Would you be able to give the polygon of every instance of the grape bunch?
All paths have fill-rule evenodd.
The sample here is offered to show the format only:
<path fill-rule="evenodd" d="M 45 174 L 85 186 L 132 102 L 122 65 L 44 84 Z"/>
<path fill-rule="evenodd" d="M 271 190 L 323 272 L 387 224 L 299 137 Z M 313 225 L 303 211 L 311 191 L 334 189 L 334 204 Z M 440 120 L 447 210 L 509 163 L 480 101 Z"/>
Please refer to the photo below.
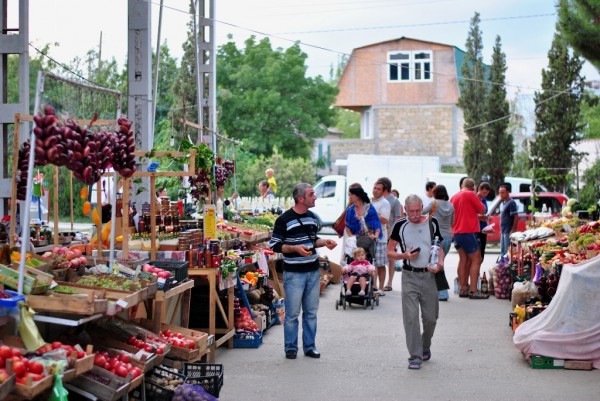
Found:
<path fill-rule="evenodd" d="M 135 171 L 135 142 L 134 133 L 131 127 L 132 123 L 126 118 L 122 116 L 118 120 L 119 129 L 115 134 L 115 147 L 113 151 L 112 166 L 123 178 L 130 178 Z"/>
<path fill-rule="evenodd" d="M 9 299 L 13 297 L 12 295 L 7 293 L 3 290 L 0 289 L 0 299 Z"/>
<path fill-rule="evenodd" d="M 225 183 L 229 175 L 229 172 L 224 167 L 220 165 L 216 165 L 215 168 L 215 182 L 217 187 L 225 185 Z"/>
<path fill-rule="evenodd" d="M 230 160 L 225 160 L 222 164 L 223 167 L 227 170 L 228 174 L 228 175 L 232 175 L 235 171 L 235 166 L 234 161 Z"/>
<path fill-rule="evenodd" d="M 200 198 L 208 196 L 209 192 L 209 188 L 210 180 L 208 175 L 204 169 L 199 169 L 196 173 L 191 179 L 191 188 L 190 193 L 193 198 L 200 200 Z"/>

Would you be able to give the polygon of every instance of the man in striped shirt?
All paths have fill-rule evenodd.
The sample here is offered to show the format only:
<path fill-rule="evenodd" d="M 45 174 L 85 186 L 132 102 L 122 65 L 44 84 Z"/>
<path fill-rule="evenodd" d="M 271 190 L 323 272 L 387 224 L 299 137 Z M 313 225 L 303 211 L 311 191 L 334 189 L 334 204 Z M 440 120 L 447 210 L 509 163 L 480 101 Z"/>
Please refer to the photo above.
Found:
<path fill-rule="evenodd" d="M 316 350 L 315 340 L 317 328 L 317 313 L 319 304 L 320 276 L 318 257 L 316 248 L 324 246 L 330 249 L 335 248 L 337 244 L 334 240 L 317 238 L 318 226 L 317 218 L 309 209 L 315 206 L 316 195 L 311 185 L 306 183 L 299 183 L 293 189 L 294 206 L 278 217 L 275 223 L 270 244 L 271 250 L 283 254 L 284 288 L 286 297 L 285 302 L 286 310 L 284 324 L 284 343 L 286 358 L 295 360 L 298 350 L 298 320 L 302 308 L 302 333 L 303 351 L 306 356 L 313 358 L 320 358 L 320 353 Z"/>

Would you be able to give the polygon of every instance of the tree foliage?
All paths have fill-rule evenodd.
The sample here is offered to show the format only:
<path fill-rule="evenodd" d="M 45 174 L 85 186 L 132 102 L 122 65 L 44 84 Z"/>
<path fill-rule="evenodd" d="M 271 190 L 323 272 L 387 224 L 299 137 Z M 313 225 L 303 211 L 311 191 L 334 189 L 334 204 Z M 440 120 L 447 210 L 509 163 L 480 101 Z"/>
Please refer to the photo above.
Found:
<path fill-rule="evenodd" d="M 590 91 L 586 91 L 581 104 L 581 121 L 584 126 L 582 136 L 587 139 L 600 139 L 600 97 L 599 97 Z"/>
<path fill-rule="evenodd" d="M 491 83 L 490 90 L 486 97 L 486 109 L 485 116 L 488 123 L 483 130 L 486 150 L 488 150 L 488 156 L 484 164 L 487 168 L 487 172 L 489 177 L 489 181 L 493 188 L 497 188 L 504 180 L 505 175 L 509 171 L 512 162 L 514 149 L 513 140 L 513 135 L 508 131 L 509 121 L 508 117 L 510 112 L 505 85 L 505 75 L 507 67 L 506 62 L 506 57 L 501 48 L 501 38 L 497 36 L 493 51 L 490 75 L 489 79 Z"/>
<path fill-rule="evenodd" d="M 565 193 L 568 183 L 568 174 L 573 166 L 577 156 L 572 144 L 578 139 L 578 134 L 583 129 L 579 117 L 584 88 L 584 79 L 580 74 L 583 62 L 577 53 L 571 55 L 567 42 L 558 31 L 554 37 L 551 48 L 548 53 L 548 68 L 542 70 L 542 92 L 535 92 L 534 96 L 536 117 L 535 140 L 532 145 L 532 156 L 536 174 L 548 189 Z"/>
<path fill-rule="evenodd" d="M 598 204 L 599 200 L 600 188 L 600 159 L 597 159 L 594 164 L 583 173 L 582 177 L 582 181 L 585 183 L 583 187 L 580 192 L 580 202 L 586 204 L 591 205 Z"/>
<path fill-rule="evenodd" d="M 474 178 L 477 183 L 482 177 L 488 174 L 486 162 L 489 158 L 485 138 L 485 132 L 482 125 L 486 119 L 486 96 L 489 90 L 488 86 L 485 81 L 485 68 L 482 54 L 483 48 L 482 33 L 479 27 L 480 19 L 478 12 L 471 20 L 470 27 L 466 43 L 466 51 L 461 69 L 462 79 L 459 83 L 461 89 L 458 104 L 463 111 L 465 132 L 467 136 L 463 150 L 463 157 L 466 170 L 469 176 Z"/>
<path fill-rule="evenodd" d="M 238 49 L 230 36 L 230 41 L 220 47 L 217 55 L 218 81 L 219 127 L 230 137 L 243 140 L 245 149 L 256 155 L 270 156 L 276 147 L 283 157 L 310 157 L 314 139 L 327 135 L 327 127 L 332 125 L 335 113 L 331 107 L 338 89 L 326 83 L 321 77 L 312 78 L 306 76 L 306 54 L 302 52 L 299 45 L 295 44 L 287 49 L 273 49 L 268 38 L 257 41 L 254 36 L 246 40 L 244 49 Z"/>
<path fill-rule="evenodd" d="M 559 28 L 564 35 L 567 42 L 598 69 L 600 69 L 600 1 L 596 0 L 559 0 Z"/>

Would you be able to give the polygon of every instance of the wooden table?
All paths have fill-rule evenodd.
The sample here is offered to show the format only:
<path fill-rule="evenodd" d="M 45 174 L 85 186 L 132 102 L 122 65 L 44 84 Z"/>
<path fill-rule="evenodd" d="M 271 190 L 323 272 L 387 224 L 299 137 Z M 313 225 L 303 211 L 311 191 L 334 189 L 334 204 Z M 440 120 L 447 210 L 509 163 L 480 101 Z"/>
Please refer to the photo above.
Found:
<path fill-rule="evenodd" d="M 157 333 L 161 330 L 161 323 L 174 324 L 176 313 L 181 305 L 181 327 L 188 328 L 190 310 L 191 290 L 194 286 L 194 280 L 188 280 L 166 291 L 158 290 L 153 301 L 146 302 L 147 315 L 152 317 L 153 323 L 153 327 L 152 331 Z M 166 308 L 168 301 L 177 296 L 175 306 L 172 315 L 168 319 L 166 315 Z"/>
<path fill-rule="evenodd" d="M 227 289 L 228 293 L 228 312 L 225 311 L 217 292 L 217 277 L 221 274 L 220 269 L 214 268 L 195 268 L 187 270 L 189 278 L 207 278 L 209 286 L 209 328 L 193 328 L 193 329 L 206 332 L 210 335 L 214 336 L 218 334 L 222 335 L 219 339 L 215 339 L 208 355 L 209 362 L 215 362 L 216 348 L 227 342 L 228 348 L 233 348 L 233 337 L 235 333 L 233 305 L 234 295 L 234 287 L 232 286 Z M 218 308 L 221 314 L 226 326 L 225 328 L 216 328 L 216 308 Z"/>

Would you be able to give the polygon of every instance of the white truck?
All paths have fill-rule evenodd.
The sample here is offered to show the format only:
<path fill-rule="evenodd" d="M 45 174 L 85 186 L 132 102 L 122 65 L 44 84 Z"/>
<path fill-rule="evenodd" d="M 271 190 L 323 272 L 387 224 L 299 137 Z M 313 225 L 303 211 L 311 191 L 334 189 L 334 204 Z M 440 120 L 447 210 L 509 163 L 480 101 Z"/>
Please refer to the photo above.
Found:
<path fill-rule="evenodd" d="M 444 185 L 448 193 L 449 197 L 451 197 L 460 190 L 459 184 L 461 178 L 467 175 L 464 173 L 451 173 L 431 172 L 427 177 L 426 181 L 432 181 L 436 183 L 436 185 Z M 514 177 L 505 177 L 504 182 L 511 184 L 511 193 L 531 192 L 532 180 L 528 178 Z M 536 192 L 547 192 L 546 188 L 539 184 L 536 184 Z M 489 200 L 493 200 L 498 188 L 493 188 L 493 189 L 489 196 Z"/>
<path fill-rule="evenodd" d="M 398 156 L 350 154 L 346 160 L 347 170 L 346 176 L 338 175 L 325 176 L 315 184 L 314 188 L 317 196 L 315 207 L 311 209 L 319 216 L 322 225 L 332 225 L 341 214 L 347 204 L 348 185 L 355 183 L 360 183 L 367 194 L 371 195 L 373 186 L 377 179 L 381 177 L 388 177 L 392 183 L 392 187 L 399 191 L 401 203 L 410 194 L 424 194 L 427 177 L 434 172 L 439 172 L 441 164 L 439 157 L 421 156 Z"/>

